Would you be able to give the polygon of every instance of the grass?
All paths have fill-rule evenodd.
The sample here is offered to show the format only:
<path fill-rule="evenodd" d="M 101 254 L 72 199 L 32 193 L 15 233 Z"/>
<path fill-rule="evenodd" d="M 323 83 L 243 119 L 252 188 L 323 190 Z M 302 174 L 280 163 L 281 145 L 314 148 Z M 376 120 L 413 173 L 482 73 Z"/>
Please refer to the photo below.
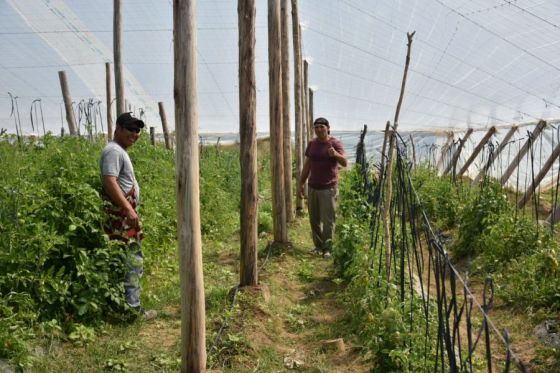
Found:
<path fill-rule="evenodd" d="M 203 234 L 203 256 L 205 283 L 207 348 L 212 348 L 207 365 L 226 372 L 263 371 L 284 371 L 289 366 L 298 366 L 300 370 L 311 372 L 344 371 L 353 365 L 352 371 L 369 371 L 353 348 L 341 353 L 323 351 L 320 340 L 342 337 L 349 343 L 353 338 L 343 333 L 346 314 L 334 298 L 338 285 L 331 281 L 330 262 L 309 254 L 311 243 L 307 217 L 300 218 L 290 225 L 291 246 L 268 251 L 271 225 L 270 167 L 268 141 L 259 141 L 259 241 L 260 289 L 247 289 L 238 293 L 235 307 L 231 308 L 231 292 L 239 280 L 239 154 L 236 147 L 204 148 L 201 152 L 201 215 Z M 167 372 L 178 371 L 180 364 L 180 292 L 175 232 L 175 206 L 174 155 L 161 147 L 153 147 L 144 139 L 129 151 L 142 189 L 141 215 L 146 235 L 143 245 L 145 260 L 142 300 L 144 308 L 154 308 L 160 313 L 156 321 L 128 323 L 107 315 L 87 320 L 69 320 L 63 324 L 44 318 L 37 322 L 34 312 L 25 319 L 21 309 L 15 309 L 18 319 L 10 324 L 18 333 L 15 342 L 21 342 L 21 360 L 11 360 L 31 372 L 85 372 L 118 371 Z M 64 172 L 67 176 L 66 187 L 71 189 L 77 185 L 95 190 L 99 187 L 97 158 L 104 143 L 70 139 L 61 142 L 51 138 L 44 148 L 27 147 L 19 149 L 0 143 L 0 158 L 9 165 L 3 174 L 2 190 L 9 191 L 12 183 L 21 188 L 31 185 L 40 192 L 46 174 Z M 0 218 L 11 218 L 11 209 L 1 210 Z M 95 206 L 99 202 L 94 192 L 88 201 Z M 215 345 L 216 336 L 223 324 L 222 334 Z M 0 219 L 0 230 L 9 223 Z M 41 239 L 32 241 L 38 247 Z M 32 214 L 20 218 L 33 219 Z M 64 171 L 58 167 L 63 160 Z"/>

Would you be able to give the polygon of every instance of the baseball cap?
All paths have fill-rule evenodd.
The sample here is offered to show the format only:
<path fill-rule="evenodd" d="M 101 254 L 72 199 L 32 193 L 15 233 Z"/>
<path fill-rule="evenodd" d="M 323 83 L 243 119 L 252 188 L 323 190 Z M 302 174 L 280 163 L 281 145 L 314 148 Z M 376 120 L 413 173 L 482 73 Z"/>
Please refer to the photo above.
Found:
<path fill-rule="evenodd" d="M 118 126 L 125 127 L 137 126 L 139 128 L 144 128 L 145 125 L 143 121 L 139 119 L 132 116 L 130 112 L 125 112 L 118 116 L 116 123 Z"/>

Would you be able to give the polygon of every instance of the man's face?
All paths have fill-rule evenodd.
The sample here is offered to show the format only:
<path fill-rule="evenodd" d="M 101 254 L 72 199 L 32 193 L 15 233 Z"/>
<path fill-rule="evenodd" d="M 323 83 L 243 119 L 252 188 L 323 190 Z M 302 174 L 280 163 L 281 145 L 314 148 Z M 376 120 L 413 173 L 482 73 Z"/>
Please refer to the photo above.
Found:
<path fill-rule="evenodd" d="M 329 129 L 325 124 L 317 123 L 315 124 L 314 125 L 314 130 L 317 137 L 322 140 L 326 139 L 328 136 Z"/>
<path fill-rule="evenodd" d="M 115 140 L 125 149 L 132 145 L 137 141 L 140 136 L 140 132 L 141 130 L 138 126 L 134 125 L 129 125 L 127 126 L 117 126 Z"/>

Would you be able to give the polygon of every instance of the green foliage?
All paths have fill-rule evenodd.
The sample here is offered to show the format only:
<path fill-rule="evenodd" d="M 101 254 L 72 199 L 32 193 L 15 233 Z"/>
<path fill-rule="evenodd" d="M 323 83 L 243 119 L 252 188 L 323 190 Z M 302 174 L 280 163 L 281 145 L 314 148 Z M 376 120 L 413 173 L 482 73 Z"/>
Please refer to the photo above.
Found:
<path fill-rule="evenodd" d="M 516 258 L 512 258 L 510 265 L 502 272 L 498 276 L 498 280 L 501 285 L 497 290 L 498 294 L 505 302 L 518 309 L 534 309 L 545 307 L 554 311 L 560 309 L 560 270 L 558 266 L 560 259 L 560 251 L 557 244 L 549 247 L 538 248 L 536 252 Z"/>
<path fill-rule="evenodd" d="M 340 183 L 339 192 L 341 197 L 339 203 L 338 209 L 341 223 L 337 227 L 337 241 L 333 250 L 334 267 L 336 275 L 341 278 L 348 280 L 354 276 L 353 269 L 358 267 L 353 265 L 357 257 L 365 252 L 364 248 L 369 244 L 368 225 L 371 217 L 372 209 L 367 200 L 367 194 L 362 190 L 361 183 L 361 175 L 358 167 L 355 167 L 345 173 Z"/>
<path fill-rule="evenodd" d="M 201 152 L 201 164 L 205 165 L 200 169 L 200 199 L 201 207 L 205 213 L 201 215 L 201 219 L 202 233 L 210 238 L 228 236 L 232 235 L 239 226 L 240 184 L 240 176 L 239 153 L 237 149 L 224 147 L 210 148 L 204 148 Z"/>
<path fill-rule="evenodd" d="M 511 260 L 524 256 L 528 256 L 542 249 L 556 245 L 550 232 L 544 230 L 527 217 L 520 217 L 516 219 L 511 215 L 505 214 L 497 217 L 497 219 L 490 224 L 481 236 L 478 245 L 480 254 L 476 261 L 479 267 L 478 270 L 482 270 L 485 272 L 494 272 L 506 268 L 509 264 Z"/>
<path fill-rule="evenodd" d="M 458 223 L 461 207 L 470 197 L 469 188 L 458 188 L 449 177 L 438 177 L 437 172 L 433 169 L 422 167 L 417 167 L 412 176 L 413 181 L 423 208 L 433 224 L 441 229 L 448 229 L 453 227 Z"/>
<path fill-rule="evenodd" d="M 419 195 L 430 219 L 434 215 L 437 221 L 457 222 L 457 227 L 454 233 L 458 238 L 451 247 L 455 257 L 470 256 L 473 260 L 473 272 L 483 275 L 490 273 L 495 278 L 497 295 L 510 306 L 520 309 L 547 308 L 554 310 L 560 308 L 560 280 L 558 274 L 558 264 L 560 258 L 558 241 L 549 231 L 541 227 L 528 217 L 515 215 L 515 207 L 509 201 L 505 192 L 498 183 L 486 179 L 479 188 L 474 189 L 460 183 L 452 184 L 448 178 L 438 178 L 434 172 L 421 169 L 415 172 L 414 178 L 419 184 Z M 441 196 L 445 190 L 448 196 L 462 196 L 451 204 Z M 448 210 L 450 218 L 445 217 Z"/>
<path fill-rule="evenodd" d="M 489 229 L 500 216 L 506 214 L 512 216 L 514 210 L 500 184 L 496 182 L 483 184 L 478 193 L 472 200 L 466 202 L 460 214 L 457 235 L 457 242 L 453 245 L 452 250 L 457 257 L 471 256 L 480 254 L 483 250 L 482 235 L 488 232 Z"/>
<path fill-rule="evenodd" d="M 379 255 L 374 255 L 370 246 L 371 239 L 370 220 L 374 210 L 369 206 L 366 193 L 362 190 L 359 170 L 355 168 L 345 174 L 341 181 L 341 199 L 339 207 L 341 224 L 337 227 L 337 239 L 333 254 L 336 275 L 348 283 L 341 297 L 351 316 L 349 323 L 352 331 L 358 335 L 360 343 L 371 357 L 373 362 L 373 371 L 388 372 L 412 372 L 429 370 L 434 362 L 425 359 L 425 351 L 433 348 L 431 339 L 425 339 L 425 324 L 423 312 L 419 299 L 406 297 L 401 303 L 396 286 L 388 283 L 377 272 L 379 265 Z M 395 240 L 400 240 L 400 233 Z"/>

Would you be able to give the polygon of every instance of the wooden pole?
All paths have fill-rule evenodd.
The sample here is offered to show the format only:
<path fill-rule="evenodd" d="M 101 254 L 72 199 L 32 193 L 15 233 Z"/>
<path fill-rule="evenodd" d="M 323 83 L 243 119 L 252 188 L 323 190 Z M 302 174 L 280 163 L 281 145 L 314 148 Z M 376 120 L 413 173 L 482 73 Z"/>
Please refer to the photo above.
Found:
<path fill-rule="evenodd" d="M 442 166 L 446 155 L 449 150 L 454 137 L 454 133 L 450 131 L 450 132 L 447 133 L 447 138 L 446 142 L 441 148 L 440 156 L 436 164 L 436 169 L 439 170 Z"/>
<path fill-rule="evenodd" d="M 106 81 L 106 103 L 107 109 L 106 113 L 107 125 L 107 132 L 108 130 L 107 137 L 108 141 L 111 141 L 113 136 L 113 123 L 111 107 L 112 100 L 111 83 L 111 76 L 110 63 L 105 63 Z"/>
<path fill-rule="evenodd" d="M 256 13 L 255 0 L 238 0 L 239 57 L 239 105 L 241 190 L 240 223 L 240 286 L 258 286 L 257 252 L 258 234 L 257 230 L 258 220 L 258 191 L 257 168 L 256 115 L 256 86 L 255 63 L 255 35 Z"/>
<path fill-rule="evenodd" d="M 310 137 L 310 141 L 313 136 L 314 132 L 313 128 L 314 116 L 314 92 L 310 87 L 308 92 L 309 102 L 309 110 L 308 108 L 309 116 L 308 123 L 309 127 L 308 128 L 308 132 Z"/>
<path fill-rule="evenodd" d="M 493 125 L 487 132 L 476 147 L 471 155 L 457 174 L 457 177 L 461 177 L 468 169 L 469 167 L 476 158 L 480 152 L 489 140 L 495 133 L 496 129 Z"/>
<path fill-rule="evenodd" d="M 514 125 L 510 129 L 506 135 L 502 140 L 498 147 L 491 155 L 489 160 L 485 166 L 482 169 L 474 180 L 472 184 L 475 186 L 486 173 L 494 161 L 499 155 L 505 147 L 509 142 L 511 138 L 514 134 L 517 131 L 518 127 Z"/>
<path fill-rule="evenodd" d="M 281 0 L 281 45 L 282 67 L 282 118 L 283 140 L 283 157 L 285 201 L 286 218 L 287 222 L 291 222 L 294 218 L 292 201 L 293 197 L 292 178 L 292 160 L 291 137 L 290 108 L 290 86 L 289 31 L 288 27 L 289 23 L 289 0 Z"/>
<path fill-rule="evenodd" d="M 204 372 L 206 368 L 205 319 L 205 308 L 200 217 L 199 165 L 198 137 L 197 66 L 197 43 L 196 0 L 174 0 L 173 14 L 174 36 L 174 85 L 175 107 L 175 126 L 177 133 L 176 176 L 178 238 L 178 246 L 180 261 L 181 301 L 181 313 L 182 357 L 181 372 Z"/>
<path fill-rule="evenodd" d="M 268 0 L 268 44 L 269 66 L 269 102 L 271 157 L 272 197 L 273 236 L 275 242 L 284 243 L 288 242 L 286 219 L 285 200 L 283 160 L 283 140 L 282 117 L 282 87 L 281 80 L 282 76 L 281 65 L 280 5 L 280 0 Z"/>
<path fill-rule="evenodd" d="M 302 88 L 302 64 L 300 30 L 298 8 L 298 0 L 291 0 L 292 12 L 292 22 L 294 65 L 294 99 L 295 121 L 295 140 L 296 172 L 296 180 L 300 180 L 303 163 L 303 143 L 305 143 L 303 135 L 302 104 L 303 99 Z M 296 193 L 296 213 L 300 216 L 303 212 L 303 199 L 299 193 Z"/>
<path fill-rule="evenodd" d="M 122 36 L 122 5 L 121 0 L 114 0 L 113 29 L 113 45 L 115 78 L 116 106 L 116 111 L 117 117 L 125 111 L 124 75 L 122 63 L 122 50 L 121 46 Z"/>
<path fill-rule="evenodd" d="M 529 138 L 525 143 L 516 156 L 510 164 L 502 176 L 500 180 L 501 185 L 504 186 L 515 170 L 518 166 L 520 162 L 528 151 L 531 141 L 535 141 L 540 135 L 542 131 L 546 126 L 546 122 L 544 120 L 540 120 L 538 124 L 537 124 Z"/>
<path fill-rule="evenodd" d="M 59 79 L 61 87 L 63 98 L 66 114 L 66 118 L 69 128 L 69 132 L 71 136 L 75 136 L 77 133 L 77 128 L 75 116 L 72 105 L 72 100 L 65 71 L 58 71 Z"/>
<path fill-rule="evenodd" d="M 412 151 L 412 158 L 413 164 L 412 162 L 412 167 L 415 168 L 417 163 L 416 156 L 416 151 L 414 139 L 412 135 L 412 134 L 409 135 Z"/>
<path fill-rule="evenodd" d="M 390 121 L 387 121 L 384 133 L 384 138 L 382 148 L 380 164 L 379 173 L 379 179 L 380 181 L 379 186 L 383 183 L 385 171 L 386 157 L 387 146 L 388 140 L 392 134 L 390 130 Z"/>
<path fill-rule="evenodd" d="M 155 145 L 155 127 L 151 126 L 150 128 L 149 126 L 150 137 L 151 143 L 154 147 Z"/>
<path fill-rule="evenodd" d="M 473 132 L 474 131 L 472 128 L 468 128 L 466 133 L 465 134 L 462 139 L 460 139 L 459 145 L 454 154 L 450 163 L 449 163 L 444 171 L 443 175 L 447 175 L 450 171 L 455 169 L 459 158 L 465 143 Z"/>
<path fill-rule="evenodd" d="M 159 113 L 161 119 L 164 136 L 164 138 L 166 149 L 172 149 L 169 133 L 167 121 L 166 114 L 163 102 L 158 102 Z"/>
<path fill-rule="evenodd" d="M 536 189 L 544 178 L 556 160 L 560 155 L 560 144 L 557 144 L 552 153 L 549 157 L 545 163 L 542 168 L 532 182 L 530 188 L 526 190 L 525 194 L 518 204 L 518 208 L 521 209 L 524 207 L 534 193 Z"/>
<path fill-rule="evenodd" d="M 408 44 L 407 42 L 407 53 L 400 94 L 395 114 L 393 132 L 389 138 L 389 146 L 387 166 L 387 175 L 386 179 L 387 187 L 386 197 L 383 212 L 384 230 L 384 234 L 386 250 L 386 272 L 387 280 L 389 281 L 391 277 L 391 268 L 392 242 L 390 228 L 390 213 L 392 197 L 392 168 L 396 144 L 395 134 L 397 131 L 399 115 L 404 95 L 407 75 L 410 62 L 410 56 L 412 41 L 415 32 L 407 33 Z"/>
<path fill-rule="evenodd" d="M 312 129 L 313 125 L 313 121 L 312 114 L 310 114 L 310 103 L 308 77 L 308 68 L 309 64 L 307 60 L 304 60 L 304 93 L 305 95 L 304 100 L 305 114 L 305 118 L 306 144 L 313 138 L 313 131 Z"/>

